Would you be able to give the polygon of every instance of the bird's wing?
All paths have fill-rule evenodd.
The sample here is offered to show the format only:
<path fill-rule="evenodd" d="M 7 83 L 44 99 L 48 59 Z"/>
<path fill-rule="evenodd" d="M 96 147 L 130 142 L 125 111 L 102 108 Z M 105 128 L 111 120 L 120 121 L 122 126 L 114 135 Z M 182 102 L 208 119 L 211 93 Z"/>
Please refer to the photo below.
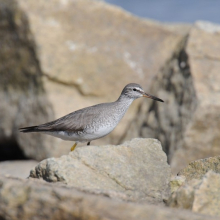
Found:
<path fill-rule="evenodd" d="M 89 125 L 90 125 L 95 117 L 97 117 L 97 115 L 93 110 L 95 106 L 91 106 L 93 107 L 88 107 L 71 113 L 58 119 L 54 121 L 50 122 L 37 126 L 28 127 L 22 128 L 19 130 L 22 132 L 33 132 L 52 131 L 66 131 L 73 132 L 82 131 L 87 128 L 85 127 Z"/>
<path fill-rule="evenodd" d="M 91 107 L 83 109 L 82 109 L 69 114 L 61 118 L 49 123 L 44 124 L 39 126 L 39 129 L 44 129 L 50 131 L 72 131 L 74 132 L 79 131 L 83 131 L 86 127 L 88 125 L 92 123 L 92 121 L 95 117 L 95 115 Z"/>

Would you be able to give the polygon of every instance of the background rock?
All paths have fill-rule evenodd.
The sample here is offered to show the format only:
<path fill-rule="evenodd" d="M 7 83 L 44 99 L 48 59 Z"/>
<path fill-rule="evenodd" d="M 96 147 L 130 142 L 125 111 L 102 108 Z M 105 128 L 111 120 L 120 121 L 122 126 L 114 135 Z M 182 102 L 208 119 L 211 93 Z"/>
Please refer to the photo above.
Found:
<path fill-rule="evenodd" d="M 218 218 L 198 214 L 183 210 L 177 210 L 159 206 L 144 204 L 137 204 L 114 200 L 104 197 L 78 191 L 73 188 L 59 187 L 54 185 L 44 184 L 40 181 L 12 179 L 0 176 L 0 217 L 2 220 L 15 219 L 20 219 L 27 220 L 35 218 L 45 220 L 45 219 L 56 220 L 60 219 L 67 220 L 77 219 L 82 220 L 96 220 L 100 219 L 111 220 L 109 219 L 122 220 L 126 219 L 133 220 L 150 220 L 154 219 L 161 220 L 186 220 L 190 219 L 199 220 L 214 220 Z"/>
<path fill-rule="evenodd" d="M 39 163 L 30 173 L 30 177 L 43 179 L 49 182 L 59 182 L 85 190 L 107 194 L 112 197 L 120 198 L 131 201 L 147 201 L 153 203 L 158 203 L 168 198 L 169 194 L 170 168 L 167 162 L 167 157 L 163 151 L 159 141 L 152 139 L 133 139 L 132 141 L 116 146 L 87 146 L 78 148 L 67 156 L 63 156 L 60 158 L 49 158 Z"/>
<path fill-rule="evenodd" d="M 187 182 L 182 186 L 175 192 L 174 192 L 168 202 L 168 206 L 175 207 L 189 209 L 195 212 L 196 212 L 204 214 L 216 216 L 220 216 L 220 187 L 219 189 L 220 183 L 220 174 L 214 173 L 213 171 L 209 171 L 204 175 L 202 179 L 198 180 L 199 179 L 194 179 Z"/>
<path fill-rule="evenodd" d="M 168 161 L 171 162 L 174 153 L 178 148 L 184 138 L 184 130 L 190 121 L 194 110 L 196 106 L 196 96 L 193 84 L 193 80 L 190 71 L 187 55 L 185 51 L 186 38 L 178 45 L 173 52 L 172 56 L 160 70 L 152 83 L 151 88 L 152 93 L 161 98 L 165 101 L 164 105 L 154 102 L 143 102 L 135 119 L 131 124 L 124 139 L 129 139 L 134 136 L 149 137 L 155 137 L 161 141 L 164 150 L 168 156 Z M 185 66 L 181 67 L 180 63 Z"/>
<path fill-rule="evenodd" d="M 219 135 L 220 131 L 220 78 L 219 72 L 220 64 L 220 40 L 219 42 L 220 35 L 219 26 L 211 25 L 212 29 L 207 23 L 198 22 L 190 32 L 186 49 L 189 59 L 190 67 L 197 98 L 197 106 L 194 112 L 192 112 L 193 116 L 184 133 L 184 139 L 182 144 L 176 152 L 172 160 L 171 165 L 175 170 L 182 168 L 187 165 L 190 161 L 220 154 L 220 147 L 219 149 L 220 137 Z"/>
<path fill-rule="evenodd" d="M 7 1 L 1 0 L 0 5 L 0 61 L 1 59 L 0 68 L 0 134 L 0 160 L 13 159 L 34 158 L 39 160 L 45 158 L 50 155 L 49 153 L 53 148 L 52 140 L 48 137 L 41 135 L 24 135 L 18 132 L 18 128 L 23 126 L 36 124 L 53 119 L 53 111 L 45 93 L 42 81 L 42 74 L 38 60 L 35 51 L 35 45 L 29 29 L 28 21 L 25 15 L 12 0 Z"/>

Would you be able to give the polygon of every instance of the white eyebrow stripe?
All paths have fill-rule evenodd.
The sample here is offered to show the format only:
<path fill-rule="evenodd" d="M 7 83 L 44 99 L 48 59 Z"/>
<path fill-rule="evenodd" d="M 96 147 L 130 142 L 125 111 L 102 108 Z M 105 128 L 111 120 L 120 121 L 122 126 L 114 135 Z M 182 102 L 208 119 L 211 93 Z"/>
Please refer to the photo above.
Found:
<path fill-rule="evenodd" d="M 136 88 L 137 91 L 141 92 L 143 91 L 138 88 Z"/>

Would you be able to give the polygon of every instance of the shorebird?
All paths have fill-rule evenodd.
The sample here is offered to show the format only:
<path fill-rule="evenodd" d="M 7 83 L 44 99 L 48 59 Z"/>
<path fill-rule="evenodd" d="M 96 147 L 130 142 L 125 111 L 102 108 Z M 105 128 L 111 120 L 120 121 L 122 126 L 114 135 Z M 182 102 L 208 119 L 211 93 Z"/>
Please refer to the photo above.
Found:
<path fill-rule="evenodd" d="M 20 131 L 25 133 L 32 132 L 39 132 L 57 137 L 66 140 L 71 141 L 75 141 L 74 145 L 70 148 L 72 152 L 74 150 L 78 142 L 87 142 L 87 145 L 90 145 L 90 142 L 96 139 L 102 138 L 111 132 L 118 124 L 126 112 L 133 101 L 138 98 L 143 97 L 149 98 L 158 101 L 163 102 L 163 100 L 151 95 L 145 93 L 141 86 L 134 83 L 130 83 L 124 87 L 118 99 L 114 102 L 98 104 L 93 106 L 84 108 L 73 112 L 56 120 L 41 125 L 28 127 L 20 128 Z"/>

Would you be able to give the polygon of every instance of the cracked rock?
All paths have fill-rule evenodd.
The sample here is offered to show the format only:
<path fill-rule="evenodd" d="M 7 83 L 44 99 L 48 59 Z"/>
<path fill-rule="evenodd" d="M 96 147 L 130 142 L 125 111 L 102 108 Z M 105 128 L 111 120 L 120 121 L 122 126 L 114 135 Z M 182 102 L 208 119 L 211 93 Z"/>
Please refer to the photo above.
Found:
<path fill-rule="evenodd" d="M 169 191 L 170 167 L 167 163 L 167 159 L 166 155 L 163 151 L 160 142 L 154 139 L 134 139 L 117 146 L 112 145 L 102 146 L 91 146 L 79 147 L 73 152 L 59 158 L 50 158 L 42 161 L 32 170 L 29 177 L 42 179 L 48 182 L 58 182 L 63 183 L 69 186 L 73 186 L 82 190 L 102 194 L 129 201 L 141 202 L 160 203 L 167 198 Z"/>

